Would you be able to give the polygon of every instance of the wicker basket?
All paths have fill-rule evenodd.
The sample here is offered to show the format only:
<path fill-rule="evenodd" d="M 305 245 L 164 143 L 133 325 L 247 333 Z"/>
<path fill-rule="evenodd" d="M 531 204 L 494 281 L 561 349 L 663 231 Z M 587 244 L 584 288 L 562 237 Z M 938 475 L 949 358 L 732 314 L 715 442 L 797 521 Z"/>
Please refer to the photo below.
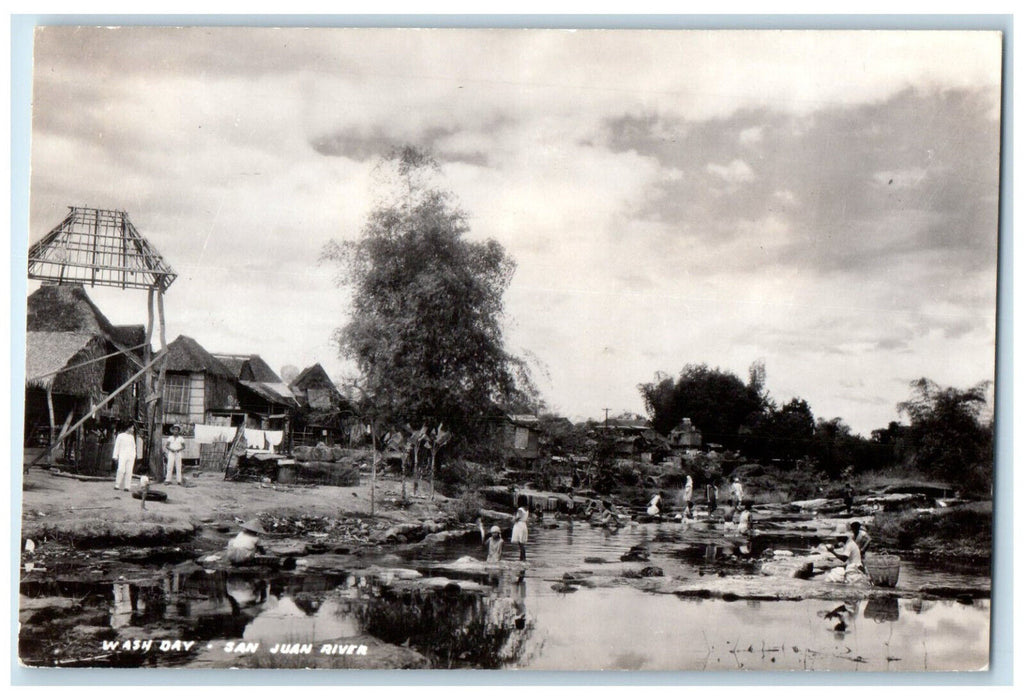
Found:
<path fill-rule="evenodd" d="M 893 555 L 874 555 L 867 558 L 864 565 L 872 584 L 883 587 L 895 587 L 899 578 L 900 568 L 900 557 Z"/>

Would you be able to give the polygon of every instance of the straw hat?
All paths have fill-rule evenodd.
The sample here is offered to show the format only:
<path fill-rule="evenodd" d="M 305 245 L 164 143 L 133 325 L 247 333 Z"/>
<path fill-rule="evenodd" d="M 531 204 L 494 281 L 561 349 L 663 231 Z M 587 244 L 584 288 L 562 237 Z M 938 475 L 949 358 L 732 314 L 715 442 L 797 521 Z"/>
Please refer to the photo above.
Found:
<path fill-rule="evenodd" d="M 493 526 L 489 529 L 491 534 L 495 534 L 496 533 L 500 535 L 501 531 L 499 526 Z"/>
<path fill-rule="evenodd" d="M 266 531 L 262 528 L 258 519 L 252 519 L 240 525 L 240 529 L 257 534 L 266 535 Z"/>

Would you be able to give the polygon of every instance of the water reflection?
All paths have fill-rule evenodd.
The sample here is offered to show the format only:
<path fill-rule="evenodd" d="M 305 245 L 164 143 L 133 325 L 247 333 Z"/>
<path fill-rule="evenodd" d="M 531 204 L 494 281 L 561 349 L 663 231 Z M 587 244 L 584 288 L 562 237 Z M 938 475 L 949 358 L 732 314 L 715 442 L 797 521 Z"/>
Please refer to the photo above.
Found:
<path fill-rule="evenodd" d="M 588 568 L 607 573 L 620 567 L 620 556 L 634 545 L 649 546 L 651 559 L 671 578 L 749 572 L 763 541 L 744 554 L 739 542 L 707 541 L 708 533 L 667 524 L 610 530 L 577 523 L 576 527 L 531 531 L 530 567 L 524 577 L 518 569 L 454 571 L 446 564 L 463 554 L 479 555 L 479 540 L 406 553 L 407 567 L 448 582 L 436 586 L 407 582 L 395 573 L 304 568 L 294 572 L 220 571 L 187 564 L 133 573 L 130 581 L 23 581 L 22 595 L 74 601 L 74 615 L 65 606 L 23 613 L 21 652 L 27 663 L 50 663 L 59 638 L 87 633 L 112 638 L 161 636 L 202 641 L 319 642 L 369 634 L 391 644 L 412 646 L 441 667 L 576 669 L 695 669 L 776 668 L 904 670 L 977 668 L 987 663 L 989 621 L 987 600 L 940 601 L 894 596 L 864 601 L 830 602 L 698 601 L 644 593 L 628 586 L 581 587 L 574 574 Z M 967 570 L 950 574 L 909 565 L 904 580 L 986 585 L 985 575 Z M 149 661 L 137 657 L 87 662 L 92 665 L 189 664 L 195 659 L 184 655 Z M 559 593 L 552 580 L 572 584 L 573 595 Z M 80 645 L 86 651 L 97 648 L 95 636 Z"/>

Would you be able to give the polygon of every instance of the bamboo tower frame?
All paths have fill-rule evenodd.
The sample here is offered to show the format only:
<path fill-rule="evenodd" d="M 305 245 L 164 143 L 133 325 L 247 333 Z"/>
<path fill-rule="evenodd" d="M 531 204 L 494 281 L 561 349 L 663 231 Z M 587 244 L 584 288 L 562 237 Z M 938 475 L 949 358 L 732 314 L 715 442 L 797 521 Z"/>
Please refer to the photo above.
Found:
<path fill-rule="evenodd" d="M 62 222 L 28 249 L 28 278 L 51 284 L 67 284 L 147 290 L 147 321 L 144 351 L 146 417 L 149 439 L 149 471 L 154 475 L 161 474 L 162 400 L 165 379 L 166 333 L 163 295 L 178 275 L 152 244 L 139 233 L 125 211 L 87 207 L 69 206 L 69 212 Z M 151 350 L 155 316 L 159 324 L 160 353 L 154 358 Z M 67 435 L 63 432 L 56 442 L 60 443 Z"/>

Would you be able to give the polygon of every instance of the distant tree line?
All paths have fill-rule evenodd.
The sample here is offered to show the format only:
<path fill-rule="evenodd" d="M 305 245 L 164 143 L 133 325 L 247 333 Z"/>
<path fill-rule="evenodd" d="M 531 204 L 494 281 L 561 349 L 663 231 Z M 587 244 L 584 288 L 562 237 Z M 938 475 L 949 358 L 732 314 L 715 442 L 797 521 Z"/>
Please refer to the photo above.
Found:
<path fill-rule="evenodd" d="M 653 381 L 638 386 L 654 429 L 666 435 L 686 417 L 702 432 L 704 442 L 741 452 L 746 458 L 792 466 L 810 464 L 834 480 L 846 474 L 897 466 L 910 467 L 926 475 L 965 484 L 974 490 L 987 488 L 991 483 L 993 456 L 993 424 L 984 420 L 986 383 L 964 390 L 940 387 L 926 378 L 911 383 L 911 398 L 897 405 L 900 414 L 908 416 L 909 426 L 894 422 L 865 438 L 855 434 L 841 418 L 816 419 L 806 400 L 795 397 L 780 405 L 765 391 L 763 363 L 753 364 L 747 383 L 732 373 L 703 364 L 688 364 L 676 378 L 660 372 Z"/>

